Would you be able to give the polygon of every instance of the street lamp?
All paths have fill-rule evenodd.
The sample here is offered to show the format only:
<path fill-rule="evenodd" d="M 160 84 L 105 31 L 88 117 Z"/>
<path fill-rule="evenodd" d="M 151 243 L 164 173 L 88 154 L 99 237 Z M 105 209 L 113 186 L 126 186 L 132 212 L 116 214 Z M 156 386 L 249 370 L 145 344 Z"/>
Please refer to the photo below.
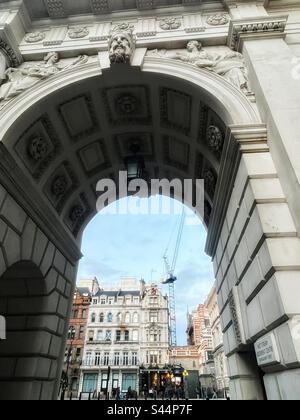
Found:
<path fill-rule="evenodd" d="M 140 145 L 138 144 L 138 140 L 133 140 L 133 141 L 129 148 L 131 155 L 125 158 L 125 164 L 127 171 L 128 175 L 128 180 L 129 182 L 136 179 L 143 179 L 145 176 L 145 162 L 143 156 L 139 155 L 140 151 Z"/>

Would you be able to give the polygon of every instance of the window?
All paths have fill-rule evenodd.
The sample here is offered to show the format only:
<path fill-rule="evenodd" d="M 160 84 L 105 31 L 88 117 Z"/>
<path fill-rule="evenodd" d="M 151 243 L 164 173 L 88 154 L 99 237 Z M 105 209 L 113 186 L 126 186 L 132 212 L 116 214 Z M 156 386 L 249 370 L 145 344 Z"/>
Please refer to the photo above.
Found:
<path fill-rule="evenodd" d="M 92 364 L 92 352 L 87 352 L 86 355 L 86 364 L 87 366 L 91 366 Z"/>
<path fill-rule="evenodd" d="M 133 323 L 139 323 L 139 317 L 137 312 L 136 311 L 133 315 Z"/>
<path fill-rule="evenodd" d="M 123 297 L 119 297 L 118 299 L 118 303 L 119 305 L 123 305 L 124 299 Z"/>
<path fill-rule="evenodd" d="M 75 339 L 76 331 L 75 327 L 70 327 L 68 333 L 68 340 L 73 340 Z"/>
<path fill-rule="evenodd" d="M 85 321 L 86 317 L 86 313 L 87 313 L 86 309 L 83 309 L 82 312 L 82 319 L 84 319 Z"/>
<path fill-rule="evenodd" d="M 98 375 L 93 373 L 94 374 L 84 374 L 83 383 L 83 387 L 82 391 L 85 393 L 93 393 L 97 388 L 97 383 Z"/>
<path fill-rule="evenodd" d="M 153 365 L 157 365 L 158 363 L 158 353 L 155 351 L 151 351 L 150 354 L 150 364 Z"/>
<path fill-rule="evenodd" d="M 125 316 L 125 322 L 126 324 L 130 324 L 131 319 L 130 314 L 128 311 Z"/>
<path fill-rule="evenodd" d="M 129 364 L 129 354 L 128 352 L 124 352 L 123 355 L 123 366 L 128 366 Z"/>
<path fill-rule="evenodd" d="M 76 319 L 78 318 L 79 311 L 78 310 L 74 310 L 73 313 L 73 318 Z"/>
<path fill-rule="evenodd" d="M 105 337 L 105 341 L 111 341 L 112 339 L 112 332 L 111 330 L 107 330 L 106 333 Z"/>
<path fill-rule="evenodd" d="M 95 366 L 99 366 L 101 361 L 101 354 L 100 352 L 96 352 L 95 355 Z"/>
<path fill-rule="evenodd" d="M 83 339 L 84 333 L 84 326 L 80 326 L 79 333 L 79 339 Z"/>
<path fill-rule="evenodd" d="M 103 362 L 104 366 L 108 366 L 109 364 L 109 352 L 105 352 L 104 355 Z"/>
<path fill-rule="evenodd" d="M 118 352 L 117 351 L 114 355 L 114 364 L 115 366 L 119 366 L 120 364 L 120 353 Z"/>
<path fill-rule="evenodd" d="M 150 297 L 149 301 L 150 305 L 157 305 L 158 303 L 158 298 L 156 297 Z"/>
<path fill-rule="evenodd" d="M 122 315 L 123 314 L 119 313 L 117 315 L 117 322 L 120 323 L 122 322 Z"/>
<path fill-rule="evenodd" d="M 94 340 L 94 331 L 90 330 L 88 334 L 88 341 L 91 342 Z"/>
<path fill-rule="evenodd" d="M 96 321 L 96 314 L 94 313 L 92 313 L 91 318 L 91 323 L 95 323 Z"/>
<path fill-rule="evenodd" d="M 101 306 L 102 305 L 105 305 L 106 303 L 106 298 L 104 297 L 102 297 L 100 301 Z"/>
<path fill-rule="evenodd" d="M 134 330 L 133 333 L 132 337 L 133 341 L 138 342 L 139 340 L 139 332 L 138 330 Z"/>
<path fill-rule="evenodd" d="M 126 299 L 126 305 L 130 305 L 132 302 L 132 297 L 131 296 L 127 296 Z"/>
<path fill-rule="evenodd" d="M 113 317 L 112 313 L 109 313 L 107 316 L 107 321 L 108 323 L 112 323 L 113 321 Z"/>
<path fill-rule="evenodd" d="M 133 366 L 137 366 L 138 364 L 138 354 L 137 352 L 133 352 L 132 355 L 132 364 Z"/>
<path fill-rule="evenodd" d="M 109 305 L 113 305 L 114 301 L 114 298 L 109 298 L 109 302 L 108 300 Z"/>
<path fill-rule="evenodd" d="M 82 349 L 81 348 L 77 348 L 76 351 L 76 361 L 79 362 L 81 358 L 81 351 Z"/>
<path fill-rule="evenodd" d="M 125 341 L 129 341 L 129 332 L 127 329 L 124 334 L 124 339 Z"/>
<path fill-rule="evenodd" d="M 93 305 L 97 305 L 98 303 L 98 299 L 93 299 Z"/>
<path fill-rule="evenodd" d="M 134 301 L 133 299 L 135 305 L 138 305 L 139 303 L 139 297 L 134 297 Z"/>
<path fill-rule="evenodd" d="M 99 318 L 99 322 L 102 323 L 104 322 L 104 313 L 100 313 Z"/>
<path fill-rule="evenodd" d="M 103 341 L 103 330 L 98 330 L 97 335 L 97 341 Z"/>
<path fill-rule="evenodd" d="M 130 386 L 132 390 L 136 389 L 137 378 L 135 374 L 123 374 L 122 379 L 122 392 L 127 392 L 129 388 Z"/>
<path fill-rule="evenodd" d="M 150 323 L 157 323 L 158 321 L 158 313 L 156 312 L 150 312 Z"/>
<path fill-rule="evenodd" d="M 119 388 L 119 375 L 118 373 L 114 373 L 113 376 L 113 389 L 116 390 Z"/>
<path fill-rule="evenodd" d="M 116 341 L 119 342 L 121 341 L 121 332 L 122 331 L 118 330 L 116 332 Z"/>
<path fill-rule="evenodd" d="M 105 391 L 107 390 L 108 380 L 108 375 L 107 373 L 103 373 L 102 375 L 101 386 L 101 391 Z"/>

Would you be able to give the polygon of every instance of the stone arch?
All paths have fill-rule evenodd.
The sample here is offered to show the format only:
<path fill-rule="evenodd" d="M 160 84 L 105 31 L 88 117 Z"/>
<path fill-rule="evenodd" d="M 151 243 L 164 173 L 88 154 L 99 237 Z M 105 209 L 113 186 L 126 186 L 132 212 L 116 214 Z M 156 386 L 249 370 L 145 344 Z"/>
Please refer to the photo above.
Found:
<path fill-rule="evenodd" d="M 30 261 L 20 261 L 8 268 L 0 279 L 0 288 L 1 310 L 6 319 L 7 325 L 7 339 L 0 342 L 0 398 L 17 400 L 32 399 L 46 399 L 53 398 L 54 385 L 56 381 L 60 348 L 58 344 L 64 328 L 64 319 L 59 317 L 51 301 L 46 280 L 38 267 Z"/>
<path fill-rule="evenodd" d="M 188 109 L 190 94 L 196 94 L 224 128 L 226 147 L 217 161 L 198 139 L 196 125 L 194 135 L 168 120 L 168 113 L 156 122 L 166 137 L 176 136 L 175 132 L 182 130 L 178 144 L 182 151 L 175 158 L 184 155 L 195 158 L 199 150 L 218 176 L 214 193 L 206 200 L 211 207 L 207 221 L 208 237 L 207 251 L 213 258 L 225 340 L 226 353 L 230 361 L 233 397 L 244 399 L 261 399 L 263 394 L 253 354 L 253 344 L 267 333 L 280 334 L 279 327 L 289 328 L 289 321 L 298 310 L 290 298 L 297 289 L 300 261 L 294 250 L 300 250 L 299 239 L 268 147 L 266 126 L 262 122 L 254 104 L 227 81 L 206 71 L 178 62 L 146 57 L 140 68 L 126 68 L 101 71 L 98 62 L 66 72 L 37 85 L 8 104 L 1 111 L 0 135 L 2 160 L 0 196 L 1 212 L 0 254 L 2 272 L 24 258 L 23 254 L 30 253 L 29 261 L 35 261 L 53 292 L 53 300 L 63 324 L 57 346 L 62 361 L 68 315 L 77 262 L 80 257 L 80 240 L 83 229 L 95 213 L 86 203 L 93 197 L 92 186 L 99 174 L 114 177 L 114 169 L 122 167 L 122 157 L 115 160 L 114 164 L 89 176 L 89 168 L 82 169 L 78 158 L 84 147 L 99 140 L 89 129 L 76 133 L 60 120 L 54 129 L 64 130 L 66 141 L 61 148 L 55 149 L 56 133 L 52 130 L 53 148 L 59 152 L 36 171 L 24 158 L 28 145 L 22 145 L 22 140 L 32 140 L 32 125 L 28 128 L 28 121 L 33 120 L 31 112 L 40 116 L 39 134 L 53 126 L 52 116 L 64 106 L 67 113 L 83 97 L 82 105 L 88 115 L 91 103 L 84 94 L 84 88 L 97 86 L 122 89 L 122 83 L 131 80 L 130 89 L 138 89 L 141 83 L 149 83 L 153 89 L 149 90 L 153 109 L 161 109 L 158 92 L 162 88 L 172 95 Z M 63 203 L 49 199 L 48 179 L 56 180 L 62 171 L 68 174 L 72 188 Z M 196 160 L 183 169 L 180 161 L 175 165 L 169 154 L 161 156 L 159 168 L 164 167 L 170 178 L 176 176 L 182 179 L 188 176 L 195 177 Z M 138 120 L 125 118 L 127 128 L 132 124 L 144 129 L 149 126 L 146 107 Z M 76 161 L 78 185 L 64 161 L 71 156 L 71 164 Z M 106 116 L 102 96 L 97 101 L 99 111 L 96 117 Z M 271 316 L 267 310 L 269 299 L 280 302 Z M 284 280 L 289 281 L 290 295 L 286 296 L 281 287 Z M 39 112 L 48 104 L 49 119 L 43 119 Z M 112 130 L 112 125 L 103 117 L 101 128 L 106 127 Z M 65 103 L 55 103 L 61 93 L 67 98 Z M 93 111 L 86 120 L 95 128 Z M 107 154 L 99 142 L 98 148 L 99 156 Z M 63 189 L 65 183 L 55 184 L 55 191 Z M 198 122 L 197 104 L 193 115 L 194 121 Z M 155 176 L 154 154 L 150 168 Z M 73 89 L 80 92 L 77 98 L 71 96 Z M 80 194 L 89 190 L 87 200 Z M 116 149 L 111 149 L 112 157 L 117 157 Z M 86 214 L 82 214 L 80 207 L 86 206 Z M 252 322 L 259 313 L 259 323 Z M 51 387 L 51 396 L 55 395 L 55 387 Z M 270 377 L 266 366 L 266 381 Z M 203 176 L 203 166 L 198 174 Z M 82 223 L 76 228 L 79 218 Z M 75 220 L 76 226 L 69 225 Z"/>

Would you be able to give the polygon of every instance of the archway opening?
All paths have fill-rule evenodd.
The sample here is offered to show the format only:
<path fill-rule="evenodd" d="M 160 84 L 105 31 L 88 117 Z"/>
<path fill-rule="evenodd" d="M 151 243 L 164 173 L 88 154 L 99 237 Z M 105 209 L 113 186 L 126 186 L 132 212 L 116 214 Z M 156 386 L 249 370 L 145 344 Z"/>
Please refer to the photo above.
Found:
<path fill-rule="evenodd" d="M 11 266 L 0 278 L 0 292 L 1 312 L 6 320 L 6 340 L 0 341 L 0 400 L 30 400 L 49 399 L 53 398 L 53 384 L 56 380 L 58 352 L 55 348 L 55 340 L 59 337 L 60 320 L 56 315 L 56 310 L 51 302 L 51 297 L 49 297 L 50 285 L 46 283 L 45 279 L 40 270 L 35 264 L 29 261 L 21 261 Z"/>
<path fill-rule="evenodd" d="M 239 148 L 231 131 L 232 125 L 246 126 L 259 124 L 259 118 L 246 97 L 220 78 L 214 78 L 207 72 L 166 61 L 166 68 L 151 58 L 146 58 L 143 70 L 125 67 L 122 72 L 111 70 L 99 75 L 99 68 L 94 65 L 89 69 L 89 75 L 79 73 L 64 73 L 65 81 L 61 80 L 59 74 L 44 84 L 45 90 L 41 90 L 42 84 L 28 96 L 20 94 L 14 110 L 10 103 L 4 112 L 2 151 L 8 163 L 15 162 L 14 175 L 22 191 L 22 206 L 37 219 L 44 232 L 71 264 L 75 268 L 80 256 L 80 248 L 84 229 L 96 213 L 96 202 L 99 196 L 96 186 L 99 180 L 106 178 L 114 182 L 120 192 L 119 172 L 126 170 L 126 164 L 133 154 L 143 159 L 148 179 L 188 180 L 204 179 L 205 191 L 202 218 L 208 230 L 207 252 L 211 255 L 215 253 L 240 160 Z M 5 188 L 10 189 L 12 183 L 10 171 L 6 168 Z M 12 111 L 17 119 L 12 126 L 8 121 Z"/>

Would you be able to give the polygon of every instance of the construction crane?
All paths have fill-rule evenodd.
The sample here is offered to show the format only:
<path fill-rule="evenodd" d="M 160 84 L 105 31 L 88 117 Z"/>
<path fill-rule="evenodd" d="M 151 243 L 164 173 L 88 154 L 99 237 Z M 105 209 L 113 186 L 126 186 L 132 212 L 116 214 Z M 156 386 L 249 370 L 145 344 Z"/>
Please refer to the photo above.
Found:
<path fill-rule="evenodd" d="M 175 248 L 173 259 L 171 266 L 168 257 L 169 244 L 163 257 L 165 264 L 167 276 L 166 280 L 163 280 L 162 283 L 169 286 L 169 301 L 170 323 L 170 331 L 171 335 L 170 340 L 170 344 L 172 348 L 177 346 L 177 336 L 176 313 L 175 284 L 177 280 L 175 273 L 182 237 L 183 231 L 186 215 L 184 210 L 183 210 L 179 225 L 178 233 Z"/>

